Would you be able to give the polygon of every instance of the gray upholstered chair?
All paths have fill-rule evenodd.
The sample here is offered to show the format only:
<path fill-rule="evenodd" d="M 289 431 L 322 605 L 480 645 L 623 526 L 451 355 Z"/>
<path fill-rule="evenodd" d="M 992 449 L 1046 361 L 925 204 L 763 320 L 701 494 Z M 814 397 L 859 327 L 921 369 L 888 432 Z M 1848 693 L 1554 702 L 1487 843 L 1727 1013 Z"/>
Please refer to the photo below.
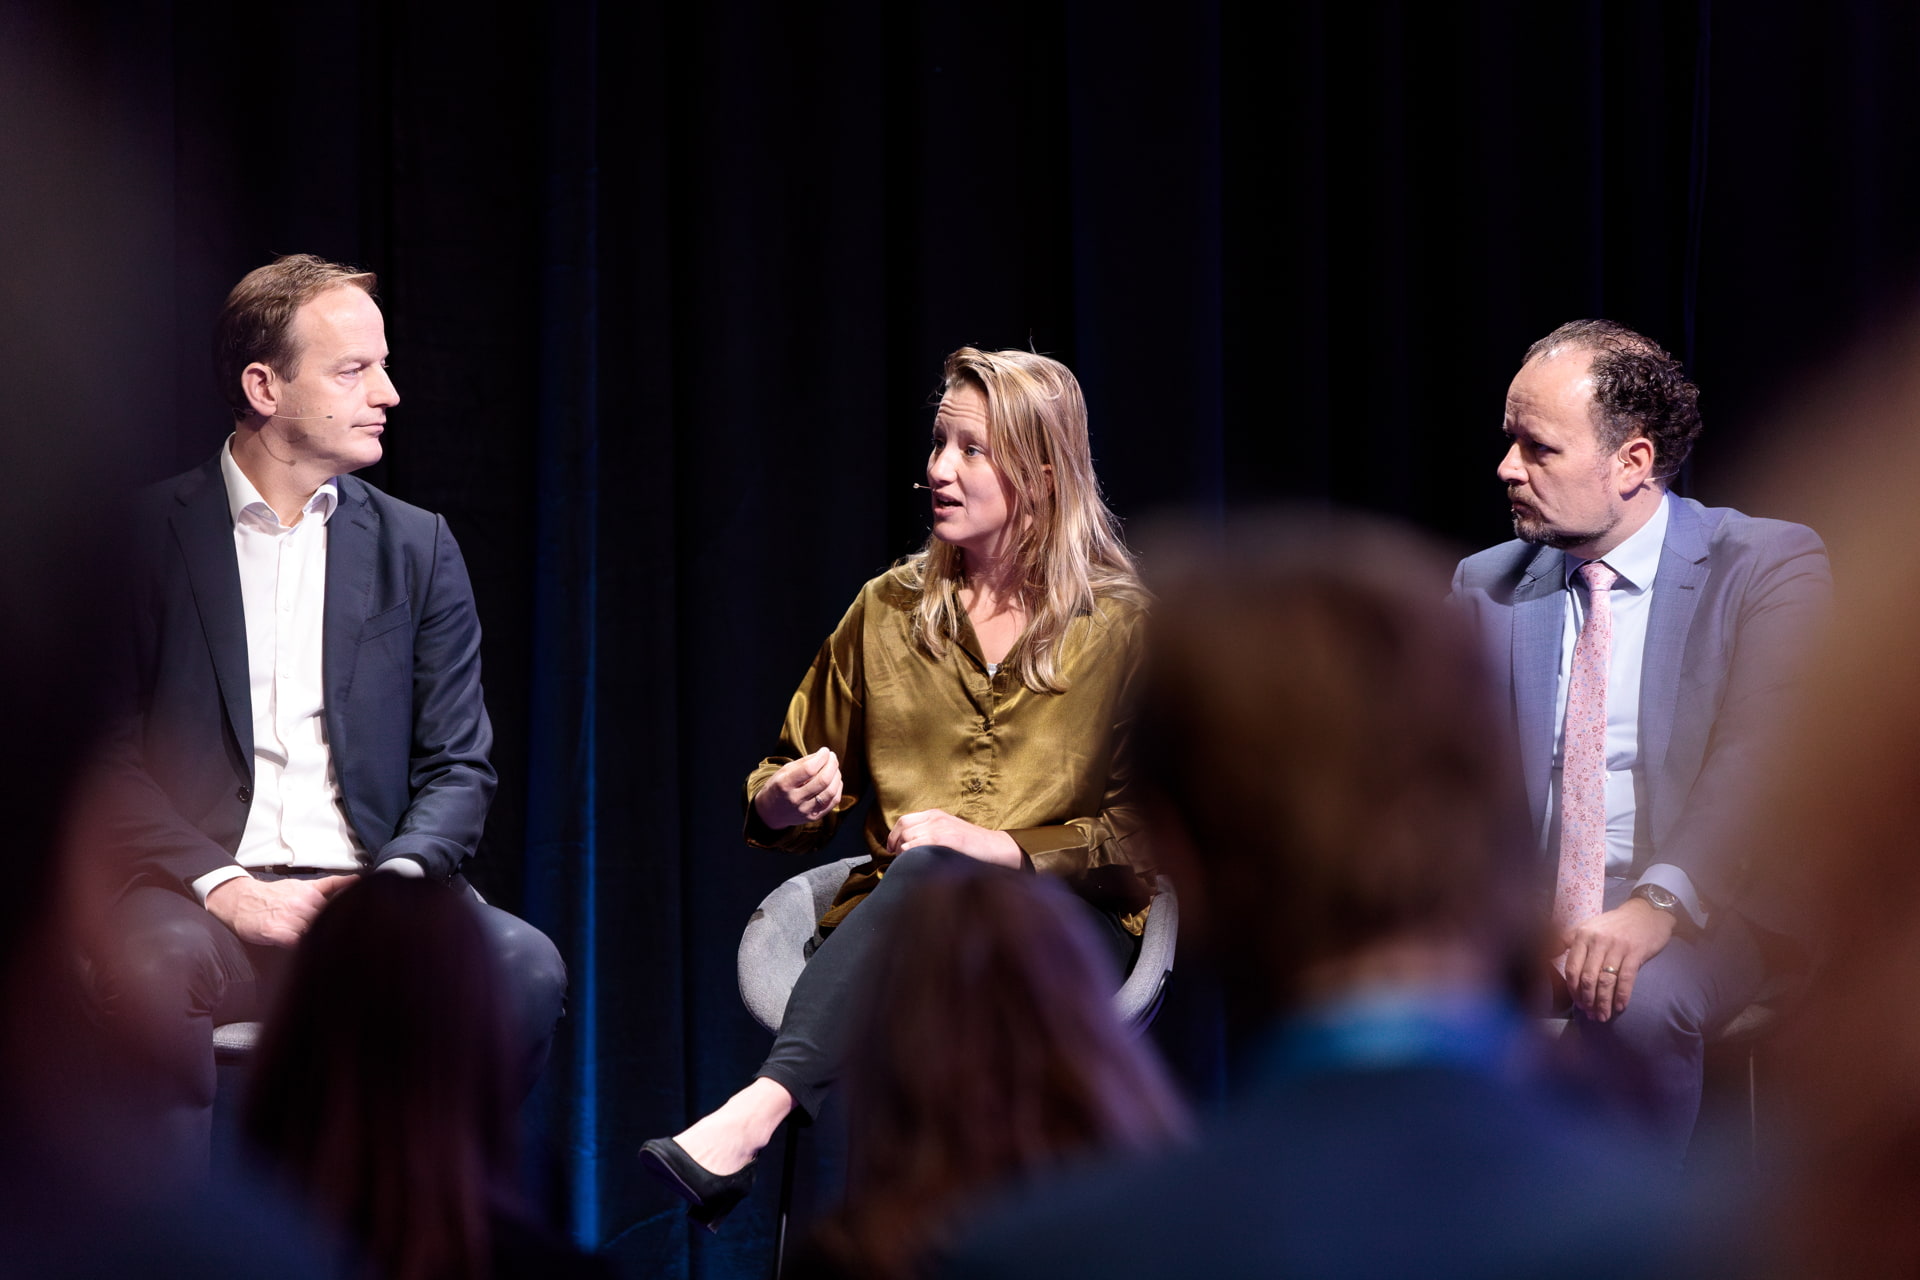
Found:
<path fill-rule="evenodd" d="M 215 1026 L 213 1041 L 216 1062 L 240 1061 L 248 1058 L 257 1047 L 264 1028 L 264 1023 L 259 1021 L 244 1021 Z"/>
<path fill-rule="evenodd" d="M 792 988 L 805 964 L 818 919 L 824 914 L 852 867 L 868 860 L 864 854 L 814 867 L 782 882 L 754 909 L 737 951 L 737 979 L 742 1000 L 749 1013 L 770 1032 L 777 1032 Z M 1179 914 L 1171 880 L 1161 876 L 1156 883 L 1153 904 L 1135 963 L 1114 1000 L 1117 1014 L 1138 1031 L 1144 1032 L 1160 1008 L 1174 960 Z"/>
<path fill-rule="evenodd" d="M 210 1155 L 212 1166 L 217 1170 L 235 1170 L 239 1168 L 244 1145 L 241 1116 L 247 1077 L 264 1029 L 264 1022 L 246 1021 L 219 1025 L 214 1028 L 213 1042 L 216 1077 L 216 1094 L 211 1118 Z"/>
<path fill-rule="evenodd" d="M 863 855 L 819 865 L 783 881 L 761 901 L 750 917 L 737 951 L 737 979 L 743 1004 L 756 1021 L 772 1033 L 778 1031 L 790 992 L 808 958 L 808 947 L 820 919 L 852 868 L 868 859 Z"/>
<path fill-rule="evenodd" d="M 852 867 L 868 860 L 864 854 L 817 866 L 785 880 L 763 899 L 750 917 L 737 951 L 737 979 L 742 1000 L 749 1013 L 770 1032 L 778 1032 L 792 987 L 805 965 L 818 920 L 824 914 Z M 1117 1014 L 1140 1034 L 1149 1026 L 1161 1006 L 1173 963 L 1178 926 L 1178 902 L 1170 880 L 1160 876 L 1136 961 L 1114 1000 Z M 773 1274 L 777 1280 L 783 1263 L 797 1156 L 796 1123 L 788 1123 L 778 1207 Z"/>

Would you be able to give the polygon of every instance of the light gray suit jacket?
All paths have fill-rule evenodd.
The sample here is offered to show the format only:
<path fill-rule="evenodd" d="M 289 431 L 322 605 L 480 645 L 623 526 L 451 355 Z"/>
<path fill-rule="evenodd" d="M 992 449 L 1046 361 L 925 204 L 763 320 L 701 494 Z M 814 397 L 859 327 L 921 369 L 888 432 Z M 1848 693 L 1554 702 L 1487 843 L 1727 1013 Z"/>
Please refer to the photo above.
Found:
<path fill-rule="evenodd" d="M 1785 929 L 1768 905 L 1742 900 L 1751 872 L 1742 821 L 1813 637 L 1830 608 L 1831 573 L 1824 545 L 1806 526 L 1759 518 L 1675 496 L 1653 591 L 1643 658 L 1639 730 L 1650 848 L 1642 850 L 1634 871 L 1662 862 L 1682 868 L 1712 909 L 1740 903 L 1761 924 Z M 1544 829 L 1553 761 L 1554 724 L 1563 622 L 1563 552 L 1514 540 L 1462 560 L 1453 579 L 1453 595 L 1484 638 L 1497 688 L 1511 706 L 1534 830 Z"/>

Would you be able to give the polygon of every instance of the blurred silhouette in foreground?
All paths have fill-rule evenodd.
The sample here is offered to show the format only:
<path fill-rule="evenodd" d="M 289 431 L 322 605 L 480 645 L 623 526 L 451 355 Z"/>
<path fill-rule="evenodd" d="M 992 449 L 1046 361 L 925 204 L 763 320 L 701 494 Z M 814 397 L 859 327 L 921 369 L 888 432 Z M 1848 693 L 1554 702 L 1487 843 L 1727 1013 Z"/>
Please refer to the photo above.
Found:
<path fill-rule="evenodd" d="M 166 431 L 151 410 L 172 372 L 162 357 L 175 277 L 148 221 L 171 200 L 139 142 L 145 122 L 124 83 L 90 57 L 89 35 L 131 28 L 124 14 L 101 15 L 97 28 L 79 6 L 0 5 L 0 18 L 0 334 L 8 356 L 6 500 L 0 506 L 6 584 L 0 616 L 0 800 L 7 817 L 6 886 L 0 893 L 0 1275 L 43 1278 L 272 1276 L 287 1280 L 330 1275 L 327 1246 L 272 1198 L 219 1178 L 190 1189 L 144 1176 L 151 1166 L 126 1108 L 142 1059 L 91 1021 L 80 962 L 119 883 L 120 853 L 70 800 L 109 707 L 103 676 L 115 648 L 119 571 L 129 553 L 123 514 L 131 475 Z"/>
<path fill-rule="evenodd" d="M 1358 518 L 1304 517 L 1249 524 L 1227 538 L 1174 532 L 1146 543 L 1157 595 L 1140 743 L 1158 841 L 1238 997 L 1271 1019 L 1270 1033 L 1243 1075 L 1244 1097 L 1190 1147 L 1021 1191 L 955 1249 L 952 1276 L 1209 1275 L 1631 1276 L 1702 1273 L 1675 1199 L 1651 1152 L 1610 1133 L 1537 1073 L 1538 1043 L 1513 998 L 1543 948 L 1527 886 L 1533 856 L 1504 720 L 1469 632 L 1442 601 L 1448 566 L 1415 538 Z"/>
<path fill-rule="evenodd" d="M 896 1277 L 922 1274 L 970 1203 L 991 1187 L 1098 1152 L 1161 1146 L 1185 1131 L 1185 1114 L 1155 1053 L 1117 1020 L 1110 996 L 1119 981 L 1110 958 L 1085 921 L 1085 908 L 1057 880 L 948 857 L 915 889 L 887 930 L 882 964 L 858 1003 L 846 1075 L 852 1099 L 846 1206 L 822 1225 L 791 1271 L 800 1276 Z"/>
<path fill-rule="evenodd" d="M 1814 944 L 1816 963 L 1809 989 L 1774 1037 L 1776 1052 L 1760 1075 L 1762 1118 L 1785 1115 L 1787 1201 L 1776 1218 L 1788 1232 L 1779 1274 L 1848 1279 L 1920 1275 L 1920 1226 L 1912 1209 L 1920 1199 L 1920 1021 L 1912 991 L 1920 966 L 1920 857 L 1914 832 L 1914 797 L 1920 790 L 1920 665 L 1913 652 L 1920 621 L 1920 509 L 1913 496 L 1920 468 L 1920 321 L 1910 321 L 1856 356 L 1787 411 L 1780 441 L 1794 450 L 1775 466 L 1776 501 L 1796 501 L 1827 535 L 1839 581 L 1833 626 L 1808 679 L 1807 693 L 1748 835 L 1773 898 L 1793 905 Z M 1809 474 L 1804 442 L 1816 438 L 1829 465 Z"/>
<path fill-rule="evenodd" d="M 294 959 L 283 1001 L 268 1029 L 247 1107 L 246 1128 L 255 1145 L 322 1216 L 361 1248 L 368 1272 L 392 1280 L 437 1280 L 443 1276 L 606 1275 L 603 1265 L 549 1239 L 519 1212 L 512 1189 L 516 1163 L 515 1115 L 521 1087 L 518 1056 L 484 930 L 460 890 L 434 881 L 376 875 L 350 885 L 315 919 Z"/>

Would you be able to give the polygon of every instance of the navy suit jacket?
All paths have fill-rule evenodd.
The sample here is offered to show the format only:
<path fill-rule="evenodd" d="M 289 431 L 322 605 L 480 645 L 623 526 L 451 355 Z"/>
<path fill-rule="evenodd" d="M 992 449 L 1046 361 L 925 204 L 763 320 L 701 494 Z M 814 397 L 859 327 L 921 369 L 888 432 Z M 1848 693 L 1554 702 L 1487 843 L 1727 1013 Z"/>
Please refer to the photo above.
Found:
<path fill-rule="evenodd" d="M 488 759 L 492 734 L 480 683 L 479 627 L 466 568 L 445 520 L 344 475 L 328 530 L 322 665 L 326 729 L 345 814 L 374 866 L 400 855 L 417 859 L 434 878 L 452 877 L 475 849 L 497 781 Z M 138 879 L 179 888 L 231 861 L 245 827 L 252 792 L 253 740 L 245 621 L 228 498 L 217 456 L 205 465 L 145 491 L 136 502 L 133 544 L 142 559 L 137 572 L 129 661 L 131 705 L 114 763 L 114 813 Z"/>
<path fill-rule="evenodd" d="M 1802 525 L 1763 519 L 1674 496 L 1655 583 L 1645 642 L 1639 716 L 1639 756 L 1644 775 L 1647 842 L 1634 872 L 1656 862 L 1679 866 L 1713 907 L 1739 899 L 1750 875 L 1743 821 L 1815 632 L 1830 607 L 1831 577 L 1826 550 L 1816 533 Z M 1453 599 L 1466 610 L 1485 642 L 1497 689 L 1511 707 L 1535 832 L 1546 829 L 1564 607 L 1563 552 L 1514 540 L 1462 560 L 1453 579 Z M 1785 928 L 1761 908 L 1759 923 Z"/>

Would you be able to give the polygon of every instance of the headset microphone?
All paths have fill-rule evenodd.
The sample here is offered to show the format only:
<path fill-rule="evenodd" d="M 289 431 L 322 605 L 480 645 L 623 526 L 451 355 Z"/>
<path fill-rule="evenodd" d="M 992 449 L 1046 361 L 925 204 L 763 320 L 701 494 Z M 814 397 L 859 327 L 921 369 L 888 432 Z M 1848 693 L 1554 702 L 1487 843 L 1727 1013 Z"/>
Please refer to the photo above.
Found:
<path fill-rule="evenodd" d="M 269 417 L 284 420 L 318 420 L 322 419 L 330 420 L 335 416 L 330 414 L 322 415 L 294 415 L 274 414 Z"/>

